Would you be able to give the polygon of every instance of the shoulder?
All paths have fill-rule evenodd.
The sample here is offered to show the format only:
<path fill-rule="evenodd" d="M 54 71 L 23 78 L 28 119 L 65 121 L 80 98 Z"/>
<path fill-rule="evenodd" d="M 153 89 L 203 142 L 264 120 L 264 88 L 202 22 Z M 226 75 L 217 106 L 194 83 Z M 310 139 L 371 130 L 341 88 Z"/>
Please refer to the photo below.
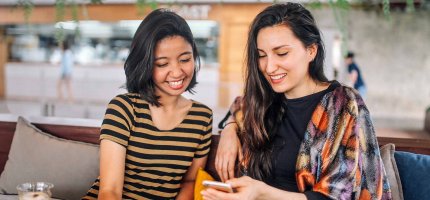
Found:
<path fill-rule="evenodd" d="M 113 105 L 117 105 L 123 107 L 123 106 L 127 107 L 130 111 L 135 109 L 138 108 L 149 109 L 149 103 L 142 99 L 141 99 L 139 94 L 135 93 L 126 93 L 124 94 L 120 94 L 116 96 L 109 102 L 109 106 Z"/>
<path fill-rule="evenodd" d="M 200 102 L 193 100 L 191 100 L 193 104 L 193 107 L 201 111 L 207 112 L 212 114 L 212 109 L 208 107 L 208 106 Z"/>
<path fill-rule="evenodd" d="M 143 104 L 149 104 L 146 101 L 141 99 L 139 94 L 135 93 L 126 93 L 122 94 L 119 94 L 114 97 L 111 101 L 117 100 L 124 101 L 125 101 L 129 104 L 134 104 L 138 103 Z"/>
<path fill-rule="evenodd" d="M 330 108 L 336 111 L 340 112 L 345 109 L 346 107 L 349 112 L 354 113 L 358 113 L 358 109 L 360 106 L 364 106 L 364 102 L 363 100 L 356 90 L 348 86 L 342 85 L 335 89 L 331 92 L 324 96 L 322 100 L 322 104 L 328 109 Z"/>
<path fill-rule="evenodd" d="M 206 105 L 197 101 L 193 100 L 191 100 L 193 104 L 192 107 L 192 108 L 189 113 L 189 115 L 195 115 L 205 119 L 208 123 L 212 120 L 213 112 L 211 108 L 210 108 Z"/>

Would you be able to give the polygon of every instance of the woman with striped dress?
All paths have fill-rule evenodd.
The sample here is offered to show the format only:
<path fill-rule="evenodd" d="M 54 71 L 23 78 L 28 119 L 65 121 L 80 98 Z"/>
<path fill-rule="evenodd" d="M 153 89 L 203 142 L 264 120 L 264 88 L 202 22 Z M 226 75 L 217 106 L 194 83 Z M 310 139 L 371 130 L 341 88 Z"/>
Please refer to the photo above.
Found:
<path fill-rule="evenodd" d="M 198 169 L 205 166 L 211 142 L 212 122 L 212 113 L 211 109 L 199 102 L 185 98 L 182 94 L 186 91 L 191 92 L 196 83 L 196 77 L 199 66 L 199 57 L 190 28 L 182 17 L 170 11 L 159 9 L 150 13 L 142 22 L 136 32 L 132 42 L 130 54 L 125 62 L 126 86 L 129 93 L 119 95 L 112 99 L 108 106 L 101 129 L 100 140 L 100 176 L 83 199 L 192 199 L 194 182 Z"/>

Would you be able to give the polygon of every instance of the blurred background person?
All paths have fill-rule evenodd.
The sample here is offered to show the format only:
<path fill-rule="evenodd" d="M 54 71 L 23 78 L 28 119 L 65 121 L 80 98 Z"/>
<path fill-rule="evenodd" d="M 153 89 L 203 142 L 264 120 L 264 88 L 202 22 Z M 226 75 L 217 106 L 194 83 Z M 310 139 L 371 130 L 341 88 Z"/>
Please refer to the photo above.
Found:
<path fill-rule="evenodd" d="M 350 51 L 349 51 L 346 56 L 345 58 L 345 62 L 348 68 L 348 70 L 349 78 L 355 90 L 356 89 L 357 90 L 363 99 L 365 99 L 367 91 L 366 85 L 365 84 L 360 70 L 357 64 L 355 63 L 354 58 L 354 53 Z"/>
<path fill-rule="evenodd" d="M 74 65 L 74 58 L 73 53 L 70 49 L 69 43 L 65 42 L 64 42 L 62 46 L 63 50 L 61 58 L 60 67 L 61 67 L 60 72 L 60 79 L 58 80 L 57 89 L 57 93 L 59 101 L 66 100 L 69 102 L 73 102 L 74 99 L 73 96 L 71 83 L 72 73 Z M 63 87 L 65 88 L 66 94 L 67 95 L 66 99 L 64 98 L 63 91 Z"/>

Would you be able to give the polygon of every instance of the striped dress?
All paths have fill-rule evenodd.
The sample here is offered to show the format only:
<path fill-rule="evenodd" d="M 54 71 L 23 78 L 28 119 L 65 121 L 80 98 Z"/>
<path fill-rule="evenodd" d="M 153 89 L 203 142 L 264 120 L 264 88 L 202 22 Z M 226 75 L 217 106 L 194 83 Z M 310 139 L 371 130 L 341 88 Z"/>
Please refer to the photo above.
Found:
<path fill-rule="evenodd" d="M 174 199 L 180 190 L 180 186 L 182 179 L 194 158 L 200 158 L 206 156 L 209 151 L 211 141 L 212 123 L 212 112 L 210 108 L 196 101 L 192 101 L 192 106 L 184 120 L 175 128 L 168 131 L 160 130 L 155 127 L 150 114 L 149 105 L 147 102 L 139 98 L 139 94 L 130 94 L 118 95 L 109 103 L 101 129 L 100 140 L 105 139 L 118 143 L 126 148 L 126 157 L 123 193 L 122 199 Z M 83 199 L 97 199 L 99 184 L 99 179 L 97 179 L 87 194 Z"/>

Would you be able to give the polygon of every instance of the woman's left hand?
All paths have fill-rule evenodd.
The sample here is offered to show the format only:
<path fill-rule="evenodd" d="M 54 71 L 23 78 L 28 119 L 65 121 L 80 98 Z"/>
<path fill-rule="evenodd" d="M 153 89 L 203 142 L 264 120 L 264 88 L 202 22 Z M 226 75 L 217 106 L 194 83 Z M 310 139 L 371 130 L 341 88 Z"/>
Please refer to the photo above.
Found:
<path fill-rule="evenodd" d="M 215 189 L 209 188 L 201 192 L 203 199 L 208 200 L 254 200 L 261 196 L 261 191 L 264 191 L 264 189 L 267 185 L 264 183 L 251 178 L 247 176 L 237 178 L 227 181 L 227 183 L 230 183 L 235 191 L 234 193 L 226 193 Z"/>

